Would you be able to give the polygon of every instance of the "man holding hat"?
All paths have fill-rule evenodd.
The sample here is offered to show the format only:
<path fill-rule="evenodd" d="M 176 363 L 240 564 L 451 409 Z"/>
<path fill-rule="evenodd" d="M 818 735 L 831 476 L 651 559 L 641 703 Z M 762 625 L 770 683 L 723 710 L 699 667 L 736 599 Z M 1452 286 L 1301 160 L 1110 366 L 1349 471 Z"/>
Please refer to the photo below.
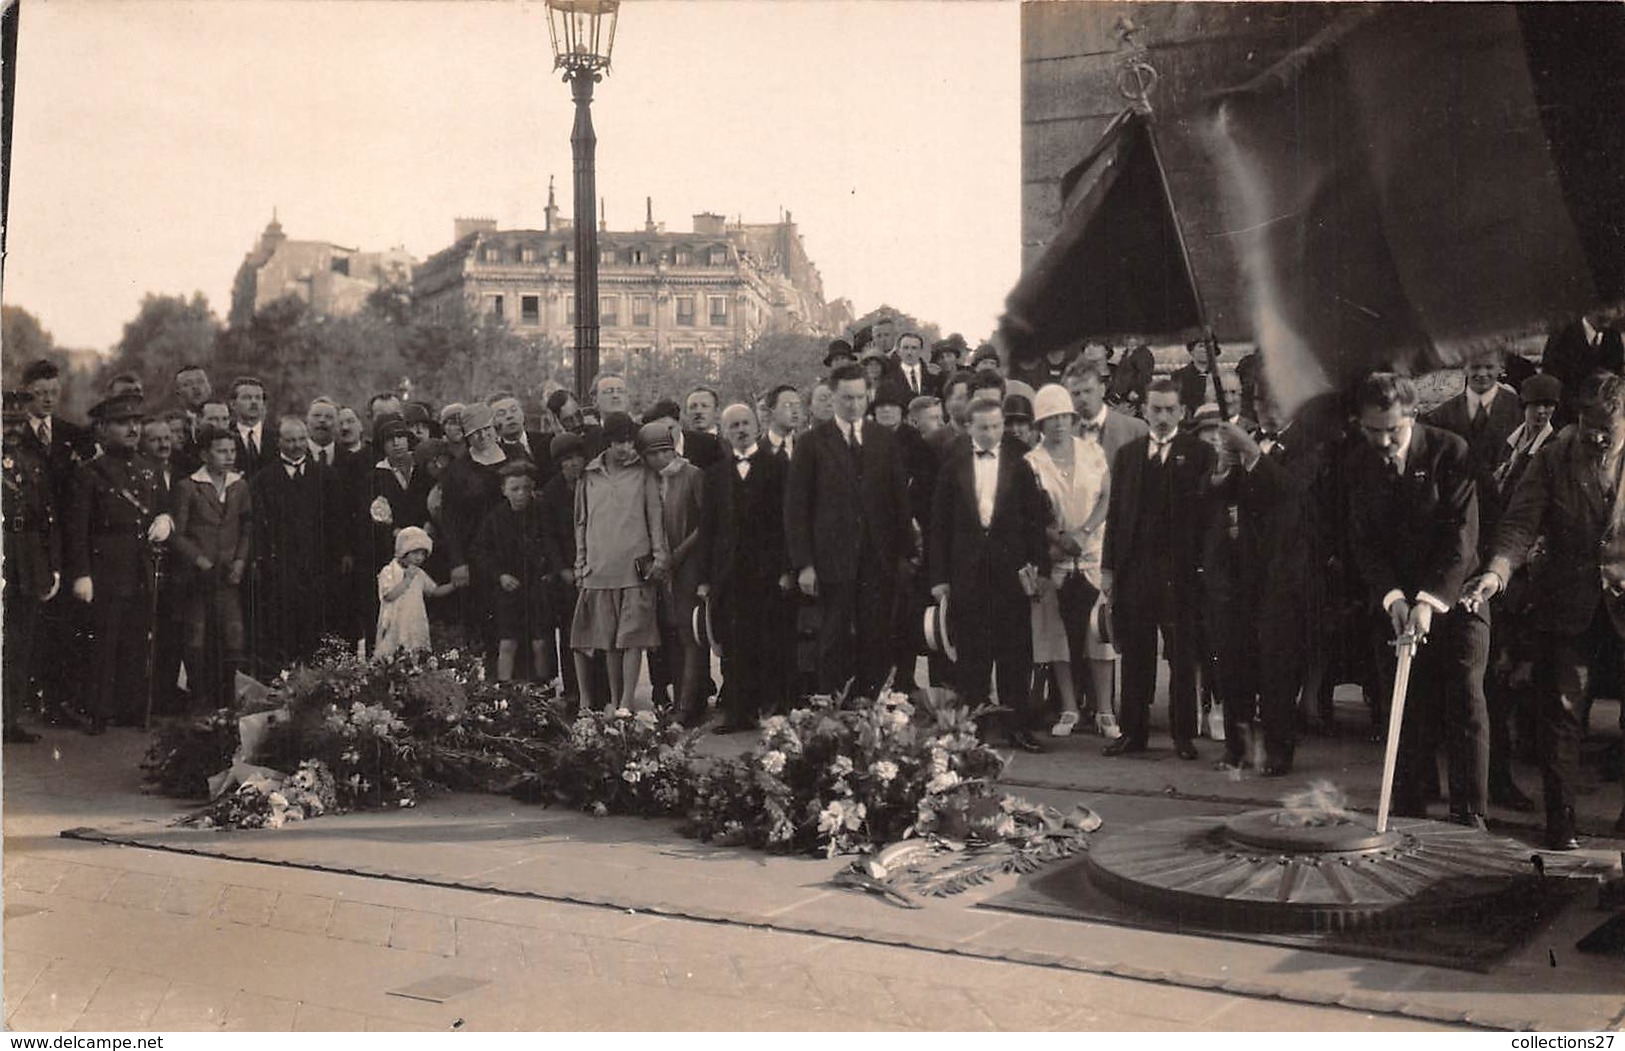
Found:
<path fill-rule="evenodd" d="M 3 700 L 0 705 L 4 726 L 3 743 L 32 743 L 38 737 L 22 728 L 17 718 L 30 695 L 34 645 L 44 602 L 56 594 L 60 585 L 60 547 L 52 488 L 44 459 L 27 447 L 32 396 L 26 391 L 5 391 L 4 400 L 3 498 L 0 502 L 4 533 L 3 635 L 5 659 L 3 663 Z"/>
<path fill-rule="evenodd" d="M 705 471 L 697 554 L 698 596 L 708 604 L 722 654 L 723 684 L 719 702 L 725 717 L 719 733 L 754 727 L 764 705 L 776 711 L 787 701 L 786 652 L 790 641 L 789 608 L 785 597 L 791 584 L 784 529 L 786 462 L 759 440 L 755 415 L 745 404 L 728 405 L 720 417 L 729 455 Z M 688 712 L 684 721 L 694 726 L 699 713 Z"/>
<path fill-rule="evenodd" d="M 128 394 L 106 398 L 91 411 L 92 418 L 99 424 L 104 454 L 81 466 L 76 479 L 65 530 L 67 577 L 72 580 L 72 595 L 90 606 L 93 641 L 85 732 L 98 735 L 114 719 L 138 725 L 144 714 L 148 649 L 152 639 L 157 566 L 157 546 L 168 540 L 173 528 L 164 491 L 156 470 L 137 455 L 143 406 L 140 397 Z"/>

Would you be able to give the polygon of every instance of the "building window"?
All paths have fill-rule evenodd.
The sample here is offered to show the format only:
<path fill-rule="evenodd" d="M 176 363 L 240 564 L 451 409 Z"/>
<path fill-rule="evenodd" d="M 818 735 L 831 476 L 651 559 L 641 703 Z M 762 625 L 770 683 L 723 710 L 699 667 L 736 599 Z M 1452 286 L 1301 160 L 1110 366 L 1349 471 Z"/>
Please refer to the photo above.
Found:
<path fill-rule="evenodd" d="M 679 266 L 688 266 L 693 264 L 693 256 L 691 250 L 686 248 L 679 248 L 675 250 L 675 264 Z"/>
<path fill-rule="evenodd" d="M 574 260 L 574 251 L 573 247 L 567 246 L 563 250 L 562 260 L 566 263 L 572 263 Z"/>
<path fill-rule="evenodd" d="M 636 326 L 649 326 L 651 319 L 651 299 L 647 296 L 634 296 L 632 302 L 632 324 Z"/>
<path fill-rule="evenodd" d="M 564 314 L 566 321 L 573 323 L 575 319 L 575 304 L 573 295 L 566 295 L 564 302 Z"/>
<path fill-rule="evenodd" d="M 719 246 L 715 246 L 710 249 L 709 256 L 709 265 L 716 266 L 723 266 L 727 264 L 728 260 L 728 254 L 727 249 Z"/>
<path fill-rule="evenodd" d="M 522 295 L 521 300 L 521 324 L 526 325 L 539 325 L 541 320 L 540 315 L 540 295 Z"/>
<path fill-rule="evenodd" d="M 619 308 L 620 296 L 600 296 L 600 326 L 619 326 Z"/>
<path fill-rule="evenodd" d="M 708 296 L 708 303 L 710 324 L 716 326 L 725 326 L 728 322 L 728 298 L 724 296 Z"/>
<path fill-rule="evenodd" d="M 489 246 L 485 248 L 484 257 L 486 262 L 500 262 L 502 258 L 502 253 L 500 248 L 496 246 Z"/>
<path fill-rule="evenodd" d="M 631 262 L 636 265 L 647 263 L 647 253 L 645 249 L 640 248 L 636 248 L 631 251 Z"/>
<path fill-rule="evenodd" d="M 690 355 L 695 352 L 695 348 L 691 345 L 674 345 L 672 349 L 675 354 L 682 355 Z"/>
<path fill-rule="evenodd" d="M 615 265 L 617 261 L 614 248 L 604 248 L 600 250 L 600 266 L 610 266 Z"/>
<path fill-rule="evenodd" d="M 504 316 L 504 296 L 500 294 L 486 295 L 487 314 L 492 317 L 501 320 Z"/>
<path fill-rule="evenodd" d="M 676 296 L 676 320 L 679 325 L 695 325 L 695 296 Z"/>
<path fill-rule="evenodd" d="M 530 264 L 536 262 L 536 255 L 534 247 L 524 247 L 521 252 L 521 259 L 523 263 Z"/>

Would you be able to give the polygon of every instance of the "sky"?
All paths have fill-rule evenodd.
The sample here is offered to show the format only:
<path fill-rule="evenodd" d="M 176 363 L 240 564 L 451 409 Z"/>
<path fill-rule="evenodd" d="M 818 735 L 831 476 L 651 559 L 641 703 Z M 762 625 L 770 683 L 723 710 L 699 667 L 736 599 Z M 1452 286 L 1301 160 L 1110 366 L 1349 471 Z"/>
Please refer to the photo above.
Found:
<path fill-rule="evenodd" d="M 235 271 L 275 210 L 288 236 L 372 250 L 400 245 L 421 259 L 451 244 L 455 216 L 489 216 L 503 228 L 540 228 L 550 174 L 570 215 L 572 101 L 553 68 L 544 4 L 530 0 L 369 0 L 24 0 L 20 21 L 11 196 L 3 301 L 31 310 L 63 347 L 111 348 L 147 293 L 202 293 L 224 318 Z M 859 315 L 883 303 L 976 340 L 991 331 L 1020 267 L 1019 4 L 1005 0 L 886 0 L 627 0 L 622 9 L 610 73 L 596 91 L 597 177 L 611 229 L 642 229 L 646 196 L 669 230 L 689 230 L 693 212 L 712 211 L 761 223 L 791 212 L 830 297 L 849 297 Z"/>

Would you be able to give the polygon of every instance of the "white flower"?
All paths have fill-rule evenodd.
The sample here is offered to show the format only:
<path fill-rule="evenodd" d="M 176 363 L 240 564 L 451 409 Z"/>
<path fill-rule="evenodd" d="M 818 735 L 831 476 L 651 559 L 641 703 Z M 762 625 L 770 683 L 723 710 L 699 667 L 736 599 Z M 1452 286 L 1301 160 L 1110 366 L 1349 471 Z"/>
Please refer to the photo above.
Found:
<path fill-rule="evenodd" d="M 649 710 L 643 710 L 636 713 L 634 717 L 635 721 L 646 726 L 652 726 L 656 725 L 656 717 L 654 712 Z"/>
<path fill-rule="evenodd" d="M 786 761 L 786 755 L 781 751 L 773 750 L 764 754 L 759 762 L 762 768 L 775 776 L 783 772 Z"/>
<path fill-rule="evenodd" d="M 788 721 L 784 715 L 774 715 L 761 724 L 761 729 L 764 736 L 771 736 L 781 732 L 787 728 Z"/>
<path fill-rule="evenodd" d="M 623 770 L 621 777 L 625 781 L 632 784 L 638 783 L 642 777 L 642 770 L 635 764 L 628 764 Z"/>
<path fill-rule="evenodd" d="M 831 764 L 831 772 L 838 776 L 844 776 L 852 773 L 854 769 L 854 765 L 851 759 L 845 755 L 838 755 Z"/>
<path fill-rule="evenodd" d="M 960 778 L 957 772 L 948 770 L 936 774 L 929 782 L 927 786 L 927 792 L 933 794 L 944 792 L 960 783 Z"/>
<path fill-rule="evenodd" d="M 888 784 L 897 777 L 900 771 L 896 763 L 888 760 L 881 760 L 870 765 L 870 772 L 879 778 L 882 784 Z"/>
<path fill-rule="evenodd" d="M 600 800 L 592 805 L 591 812 L 596 816 L 604 816 L 608 814 L 608 806 Z"/>
<path fill-rule="evenodd" d="M 900 708 L 889 709 L 888 715 L 891 726 L 894 730 L 899 730 L 909 725 L 910 719 L 909 714 Z"/>
<path fill-rule="evenodd" d="M 509 702 L 505 699 L 499 699 L 496 703 L 496 710 L 501 711 L 506 711 L 509 706 Z"/>
<path fill-rule="evenodd" d="M 453 649 L 446 652 L 445 656 L 448 661 L 455 661 L 459 659 L 460 655 L 460 651 L 457 649 Z"/>

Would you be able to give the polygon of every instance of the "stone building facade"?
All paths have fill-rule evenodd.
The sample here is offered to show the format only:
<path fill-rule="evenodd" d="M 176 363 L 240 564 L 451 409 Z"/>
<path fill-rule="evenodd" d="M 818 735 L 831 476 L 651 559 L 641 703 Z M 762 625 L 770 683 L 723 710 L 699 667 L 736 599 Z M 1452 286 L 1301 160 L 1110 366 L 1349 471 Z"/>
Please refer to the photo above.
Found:
<path fill-rule="evenodd" d="M 291 294 L 305 301 L 313 312 L 322 316 L 351 316 L 361 311 L 370 293 L 381 287 L 408 289 L 416 260 L 402 248 L 369 253 L 323 241 L 290 240 L 273 212 L 273 217 L 239 268 L 233 284 L 230 324 L 236 328 L 247 324 L 265 305 Z"/>
<path fill-rule="evenodd" d="M 775 223 L 730 222 L 715 213 L 696 214 L 690 231 L 671 233 L 653 219 L 651 204 L 643 230 L 613 232 L 602 225 L 598 235 L 601 351 L 614 357 L 647 352 L 697 353 L 717 356 L 747 346 L 766 330 L 820 334 L 838 330 L 850 308 L 825 303 L 821 278 L 790 215 Z M 413 273 L 413 298 L 418 307 L 438 317 L 457 306 L 504 322 L 518 335 L 567 347 L 574 343 L 574 232 L 570 221 L 562 218 L 550 189 L 544 230 L 502 230 L 490 219 L 456 219 L 453 245 L 428 257 Z"/>

